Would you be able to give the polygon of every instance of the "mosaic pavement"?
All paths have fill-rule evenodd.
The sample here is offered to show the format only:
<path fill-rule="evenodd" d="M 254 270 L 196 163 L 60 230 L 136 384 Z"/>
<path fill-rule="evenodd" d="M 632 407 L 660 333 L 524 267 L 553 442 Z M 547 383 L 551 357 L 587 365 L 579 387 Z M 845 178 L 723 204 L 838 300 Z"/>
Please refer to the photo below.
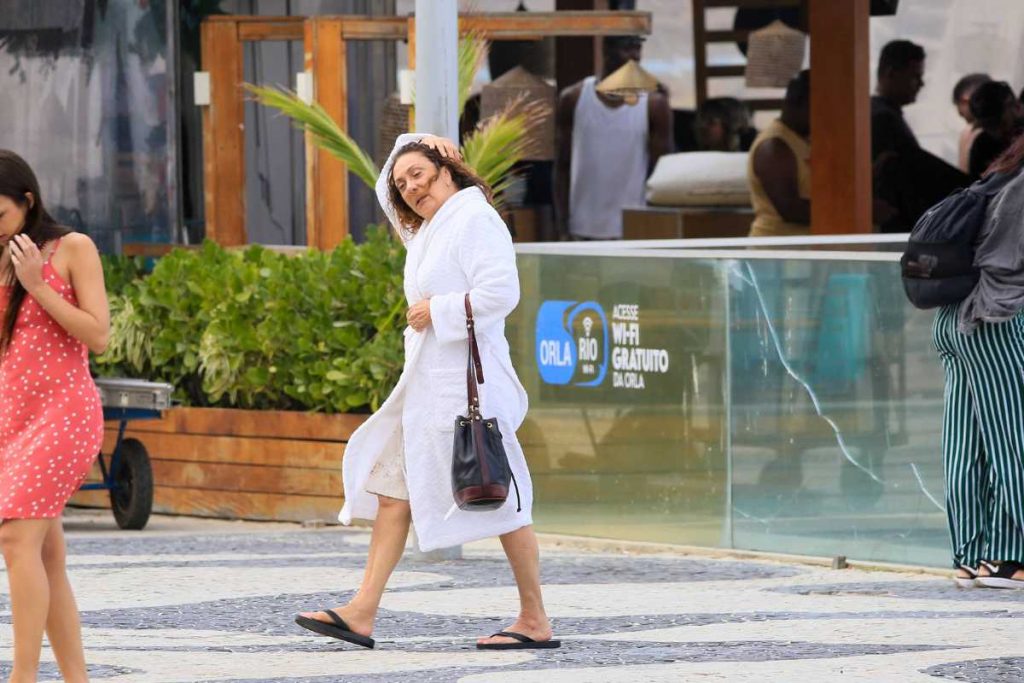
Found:
<path fill-rule="evenodd" d="M 947 579 L 921 574 L 856 570 L 667 554 L 617 554 L 558 549 L 544 550 L 546 599 L 562 649 L 536 652 L 479 652 L 473 640 L 509 624 L 517 608 L 512 577 L 495 542 L 467 545 L 462 562 L 431 562 L 406 558 L 396 573 L 375 630 L 379 648 L 371 652 L 306 633 L 291 622 L 295 611 L 343 602 L 358 583 L 369 537 L 364 531 L 157 518 L 146 533 L 117 532 L 103 515 L 75 512 L 68 521 L 71 573 L 83 614 L 84 635 L 92 680 L 102 683 L 203 681 L 321 683 L 336 681 L 418 683 L 426 681 L 497 682 L 629 681 L 862 681 L 1015 683 L 1024 680 L 1024 591 L 959 590 Z M 11 630 L 5 577 L 0 591 L 0 676 L 9 671 Z M 40 680 L 60 680 L 48 649 Z"/>

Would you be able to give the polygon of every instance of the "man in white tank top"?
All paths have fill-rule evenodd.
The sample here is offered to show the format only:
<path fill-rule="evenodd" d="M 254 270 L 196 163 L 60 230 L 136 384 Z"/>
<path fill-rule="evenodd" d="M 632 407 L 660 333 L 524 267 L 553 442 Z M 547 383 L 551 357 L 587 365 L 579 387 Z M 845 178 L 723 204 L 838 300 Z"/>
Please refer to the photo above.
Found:
<path fill-rule="evenodd" d="M 636 105 L 628 105 L 619 97 L 599 93 L 594 89 L 599 79 L 593 76 L 565 89 L 560 95 L 557 113 L 557 150 L 555 182 L 555 201 L 561 239 L 622 239 L 622 207 L 645 204 L 646 179 L 660 156 L 671 151 L 671 112 L 667 94 L 661 91 L 641 96 Z M 629 36 L 605 37 L 602 80 L 630 60 L 640 61 L 642 38 Z"/>

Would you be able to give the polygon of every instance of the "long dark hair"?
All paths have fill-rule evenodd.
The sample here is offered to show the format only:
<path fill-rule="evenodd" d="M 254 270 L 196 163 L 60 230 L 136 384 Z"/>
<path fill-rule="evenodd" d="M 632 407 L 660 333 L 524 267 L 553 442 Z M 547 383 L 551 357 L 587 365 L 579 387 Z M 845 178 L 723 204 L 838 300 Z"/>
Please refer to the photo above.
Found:
<path fill-rule="evenodd" d="M 403 146 L 394 157 L 395 162 L 402 156 L 411 152 L 418 152 L 424 155 L 435 167 L 439 171 L 443 168 L 447 168 L 455 184 L 460 190 L 475 186 L 480 188 L 488 202 L 493 204 L 493 194 L 489 185 L 464 164 L 457 160 L 442 156 L 439 151 L 427 145 L 417 142 L 413 142 Z M 390 201 L 395 208 L 400 222 L 405 230 L 414 233 L 421 227 L 423 220 L 404 200 L 395 182 L 392 170 L 387 180 Z"/>
<path fill-rule="evenodd" d="M 45 209 L 36 176 L 25 160 L 12 151 L 0 149 L 0 196 L 4 196 L 25 209 L 25 221 L 20 233 L 30 238 L 40 250 L 49 242 L 71 232 L 67 228 L 60 225 L 51 217 Z M 7 348 L 11 340 L 19 311 L 27 293 L 20 281 L 13 274 L 13 263 L 9 275 L 13 280 L 11 292 L 0 329 L 0 352 Z M 33 201 L 29 201 L 29 193 Z"/>

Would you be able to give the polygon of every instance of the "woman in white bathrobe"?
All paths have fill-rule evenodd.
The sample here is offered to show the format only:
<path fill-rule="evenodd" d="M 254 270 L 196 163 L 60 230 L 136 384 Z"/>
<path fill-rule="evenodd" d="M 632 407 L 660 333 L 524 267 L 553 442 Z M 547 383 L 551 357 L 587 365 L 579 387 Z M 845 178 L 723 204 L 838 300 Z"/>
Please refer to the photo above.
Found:
<path fill-rule="evenodd" d="M 376 190 L 383 209 L 407 247 L 404 281 L 409 326 L 405 331 L 405 365 L 399 383 L 378 411 L 352 436 L 346 448 L 343 467 L 345 502 L 339 518 L 346 525 L 354 519 L 375 519 L 368 560 L 360 590 L 346 606 L 298 615 L 295 621 L 305 628 L 367 647 L 373 647 L 372 630 L 386 582 L 401 557 L 412 522 L 421 551 L 447 547 L 499 535 L 516 580 L 522 609 L 511 627 L 477 642 L 479 649 L 557 648 L 541 597 L 538 544 L 532 526 L 532 485 L 516 432 L 527 412 L 527 397 L 511 363 L 503 322 L 519 302 L 519 285 L 514 250 L 508 229 L 490 203 L 490 188 L 462 164 L 452 142 L 432 136 L 401 135 L 381 173 Z M 518 489 L 501 508 L 491 511 L 462 511 L 454 506 L 451 471 L 455 416 L 466 414 L 467 326 L 463 299 L 469 292 L 486 383 L 480 385 L 481 411 L 485 417 L 496 417 Z"/>

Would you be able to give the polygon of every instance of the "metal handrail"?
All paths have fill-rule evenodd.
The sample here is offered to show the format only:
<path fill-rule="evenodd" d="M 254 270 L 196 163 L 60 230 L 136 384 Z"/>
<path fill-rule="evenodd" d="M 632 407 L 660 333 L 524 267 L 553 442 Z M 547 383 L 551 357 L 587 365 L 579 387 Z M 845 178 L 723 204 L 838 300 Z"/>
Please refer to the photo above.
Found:
<path fill-rule="evenodd" d="M 623 251 L 658 249 L 725 249 L 802 247 L 819 245 L 833 247 L 839 246 L 872 245 L 898 245 L 905 244 L 909 237 L 908 233 L 892 234 L 818 235 L 779 237 L 690 238 L 686 239 L 588 241 L 570 242 L 517 243 L 517 249 L 523 249 L 522 253 L 547 253 L 548 248 L 556 248 L 552 253 L 563 253 L 561 247 L 568 246 L 572 251 L 592 253 L 612 249 Z"/>

